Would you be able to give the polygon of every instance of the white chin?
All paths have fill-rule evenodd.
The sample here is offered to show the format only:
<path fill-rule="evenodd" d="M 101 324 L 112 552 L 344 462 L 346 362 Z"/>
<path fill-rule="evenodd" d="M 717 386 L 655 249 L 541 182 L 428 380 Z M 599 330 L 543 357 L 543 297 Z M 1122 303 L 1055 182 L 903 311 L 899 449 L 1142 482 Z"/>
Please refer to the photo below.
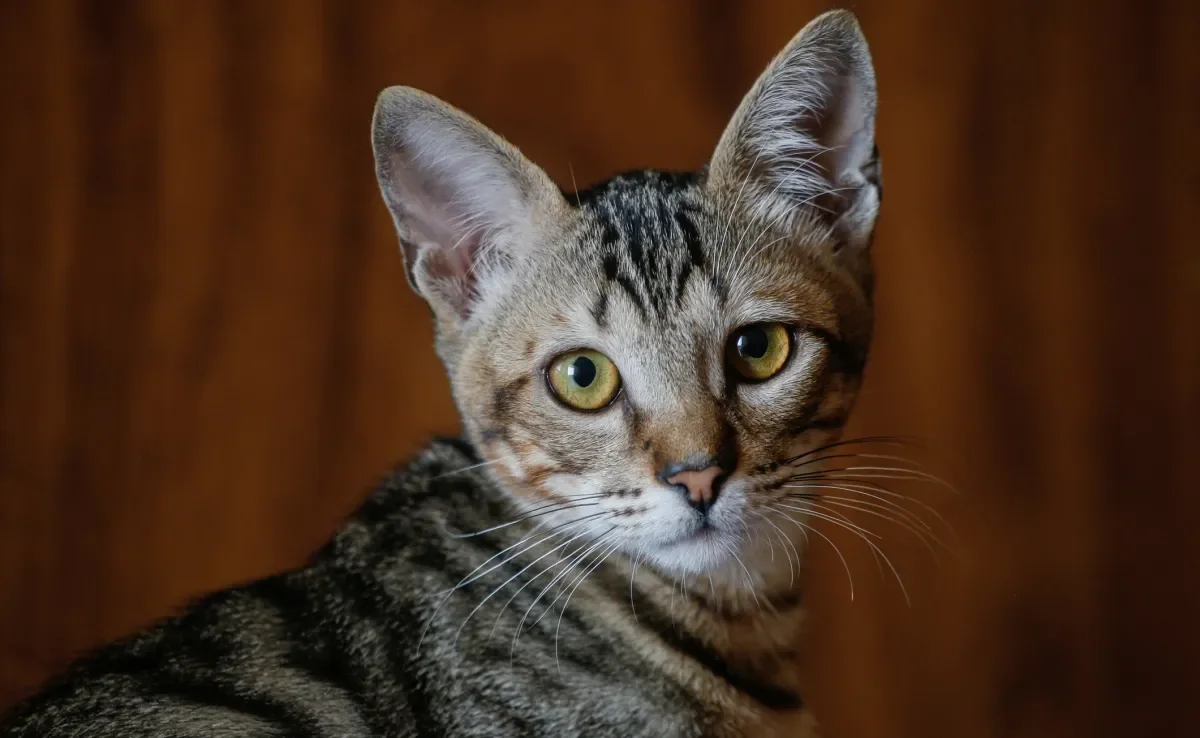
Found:
<path fill-rule="evenodd" d="M 731 551 L 736 551 L 740 542 L 735 537 L 716 529 L 710 528 L 703 531 L 666 545 L 658 546 L 647 556 L 659 568 L 675 575 L 698 574 L 709 573 L 725 567 L 732 559 Z"/>

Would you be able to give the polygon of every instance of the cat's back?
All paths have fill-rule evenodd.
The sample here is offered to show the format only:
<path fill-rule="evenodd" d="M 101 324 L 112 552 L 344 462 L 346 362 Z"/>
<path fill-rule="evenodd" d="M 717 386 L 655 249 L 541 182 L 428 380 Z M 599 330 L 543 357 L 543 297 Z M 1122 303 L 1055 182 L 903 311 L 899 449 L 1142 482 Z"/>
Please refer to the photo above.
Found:
<path fill-rule="evenodd" d="M 366 706 L 380 701 L 382 691 L 391 690 L 397 718 L 405 707 L 403 672 L 386 667 L 391 632 L 408 628 L 405 616 L 418 608 L 424 588 L 420 581 L 406 582 L 409 574 L 419 578 L 445 561 L 446 547 L 438 545 L 439 531 L 459 509 L 468 519 L 493 513 L 502 503 L 480 476 L 461 472 L 477 463 L 471 446 L 455 439 L 439 439 L 383 480 L 322 550 L 305 567 L 209 594 L 142 632 L 103 647 L 77 661 L 40 691 L 0 719 L 0 736 L 76 736 L 279 735 L 327 736 L 406 735 L 405 729 L 376 731 Z M 425 562 L 420 566 L 405 566 L 407 560 Z"/>

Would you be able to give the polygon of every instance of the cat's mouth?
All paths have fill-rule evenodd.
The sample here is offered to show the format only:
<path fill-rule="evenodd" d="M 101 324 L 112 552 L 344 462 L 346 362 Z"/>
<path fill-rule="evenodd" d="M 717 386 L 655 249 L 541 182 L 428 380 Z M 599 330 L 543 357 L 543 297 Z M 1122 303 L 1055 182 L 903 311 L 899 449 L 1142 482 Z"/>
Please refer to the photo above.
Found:
<path fill-rule="evenodd" d="M 724 529 L 712 520 L 711 516 L 705 515 L 685 532 L 666 543 L 666 547 L 676 546 L 695 543 L 712 541 L 725 535 Z"/>
<path fill-rule="evenodd" d="M 667 569 L 676 573 L 699 574 L 716 570 L 728 564 L 732 552 L 741 545 L 729 528 L 709 518 L 696 521 L 673 537 L 660 541 L 656 547 L 654 558 Z"/>

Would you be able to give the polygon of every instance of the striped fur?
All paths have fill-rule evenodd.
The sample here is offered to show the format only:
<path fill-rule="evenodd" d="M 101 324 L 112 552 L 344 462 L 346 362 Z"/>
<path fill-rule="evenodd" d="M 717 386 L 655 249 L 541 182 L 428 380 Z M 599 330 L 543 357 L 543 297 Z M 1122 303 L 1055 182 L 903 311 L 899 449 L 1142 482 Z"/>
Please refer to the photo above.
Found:
<path fill-rule="evenodd" d="M 373 133 L 380 186 L 395 222 L 411 283 L 434 309 L 438 343 L 464 423 L 466 439 L 439 440 L 386 480 L 321 551 L 300 569 L 209 595 L 166 621 L 84 659 L 0 722 L 0 736 L 298 736 L 813 736 L 816 724 L 803 702 L 800 567 L 806 516 L 788 512 L 786 482 L 813 465 L 814 452 L 839 438 L 861 381 L 872 328 L 870 243 L 880 191 L 874 140 L 874 80 L 866 45 L 851 14 L 831 12 L 814 21 L 779 55 L 741 105 L 707 167 L 696 173 L 632 171 L 578 193 L 564 193 L 511 145 L 460 111 L 414 89 L 390 88 L 379 97 Z M 623 386 L 611 404 L 590 412 L 573 411 L 556 400 L 545 375 L 557 355 L 583 348 L 602 352 L 619 368 Z M 784 323 L 795 347 L 778 374 L 761 383 L 739 380 L 726 357 L 731 337 L 740 327 L 761 322 Z M 706 507 L 688 502 L 670 469 L 721 468 Z"/>

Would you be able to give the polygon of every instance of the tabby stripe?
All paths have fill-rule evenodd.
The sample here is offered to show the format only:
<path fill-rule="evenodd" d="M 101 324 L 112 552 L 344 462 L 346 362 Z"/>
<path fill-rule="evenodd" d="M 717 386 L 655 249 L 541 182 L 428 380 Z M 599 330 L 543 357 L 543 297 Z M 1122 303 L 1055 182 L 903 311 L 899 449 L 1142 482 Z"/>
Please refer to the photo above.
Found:
<path fill-rule="evenodd" d="M 705 265 L 705 256 L 701 246 L 701 239 L 699 230 L 691 216 L 691 207 L 686 204 L 682 204 L 674 213 L 674 219 L 682 235 L 688 251 L 689 259 L 683 266 L 678 277 L 675 289 L 675 298 L 677 306 L 682 303 L 686 283 L 693 269 L 703 269 Z"/>
<path fill-rule="evenodd" d="M 625 275 L 620 273 L 618 260 L 615 255 L 609 254 L 603 258 L 603 267 L 605 276 L 608 280 L 616 283 L 625 291 L 644 320 L 648 317 L 647 309 L 633 282 Z"/>
<path fill-rule="evenodd" d="M 139 684 L 147 695 L 178 699 L 191 703 L 217 707 L 258 718 L 270 724 L 281 727 L 289 738 L 323 738 L 322 732 L 308 716 L 292 711 L 285 705 L 267 695 L 252 691 L 240 691 L 235 685 L 227 684 L 225 680 L 201 673 L 191 675 L 194 679 L 182 680 L 166 674 L 146 673 L 138 679 Z"/>
<path fill-rule="evenodd" d="M 368 630 L 376 636 L 371 641 L 373 655 L 382 656 L 367 663 L 360 647 L 346 649 L 345 653 L 355 653 L 364 676 L 364 684 L 380 684 L 379 674 L 375 674 L 368 680 L 365 676 L 383 668 L 392 677 L 390 681 L 400 686 L 397 693 L 377 697 L 374 702 L 380 705 L 393 705 L 395 713 L 400 713 L 407 709 L 413 721 L 414 734 L 420 736 L 439 736 L 444 734 L 443 726 L 433 718 L 433 704 L 427 682 L 416 677 L 422 666 L 411 661 L 417 657 L 415 638 L 405 638 L 404 623 L 397 622 L 387 609 L 390 598 L 383 586 L 377 581 L 356 569 L 341 567 L 330 575 L 330 580 L 337 585 L 337 595 L 350 610 L 356 626 Z M 366 716 L 380 735 L 391 735 L 396 727 L 389 724 L 389 716 L 372 711 Z M 380 568 L 380 562 L 367 562 L 373 571 Z M 444 562 L 445 555 L 434 556 Z"/>
<path fill-rule="evenodd" d="M 680 630 L 677 623 L 664 613 L 643 595 L 639 594 L 636 608 L 639 621 L 655 633 L 668 645 L 697 662 L 741 692 L 768 708 L 777 710 L 798 709 L 804 705 L 800 696 L 790 691 L 738 673 L 715 651 L 698 639 Z"/>
<path fill-rule="evenodd" d="M 286 664 L 311 682 L 321 684 L 355 705 L 361 715 L 366 707 L 358 697 L 362 685 L 342 659 L 346 651 L 340 649 L 332 636 L 336 636 L 336 630 L 330 630 L 330 623 L 322 614 L 322 608 L 311 601 L 312 596 L 322 596 L 326 588 L 318 584 L 319 589 L 310 590 L 294 583 L 285 575 L 259 581 L 252 590 L 277 610 L 286 630 L 290 648 L 284 657 Z"/>
<path fill-rule="evenodd" d="M 598 297 L 596 306 L 592 308 L 591 313 L 594 320 L 598 328 L 602 330 L 607 328 L 608 323 L 607 316 L 609 300 L 607 290 L 603 290 Z"/>

